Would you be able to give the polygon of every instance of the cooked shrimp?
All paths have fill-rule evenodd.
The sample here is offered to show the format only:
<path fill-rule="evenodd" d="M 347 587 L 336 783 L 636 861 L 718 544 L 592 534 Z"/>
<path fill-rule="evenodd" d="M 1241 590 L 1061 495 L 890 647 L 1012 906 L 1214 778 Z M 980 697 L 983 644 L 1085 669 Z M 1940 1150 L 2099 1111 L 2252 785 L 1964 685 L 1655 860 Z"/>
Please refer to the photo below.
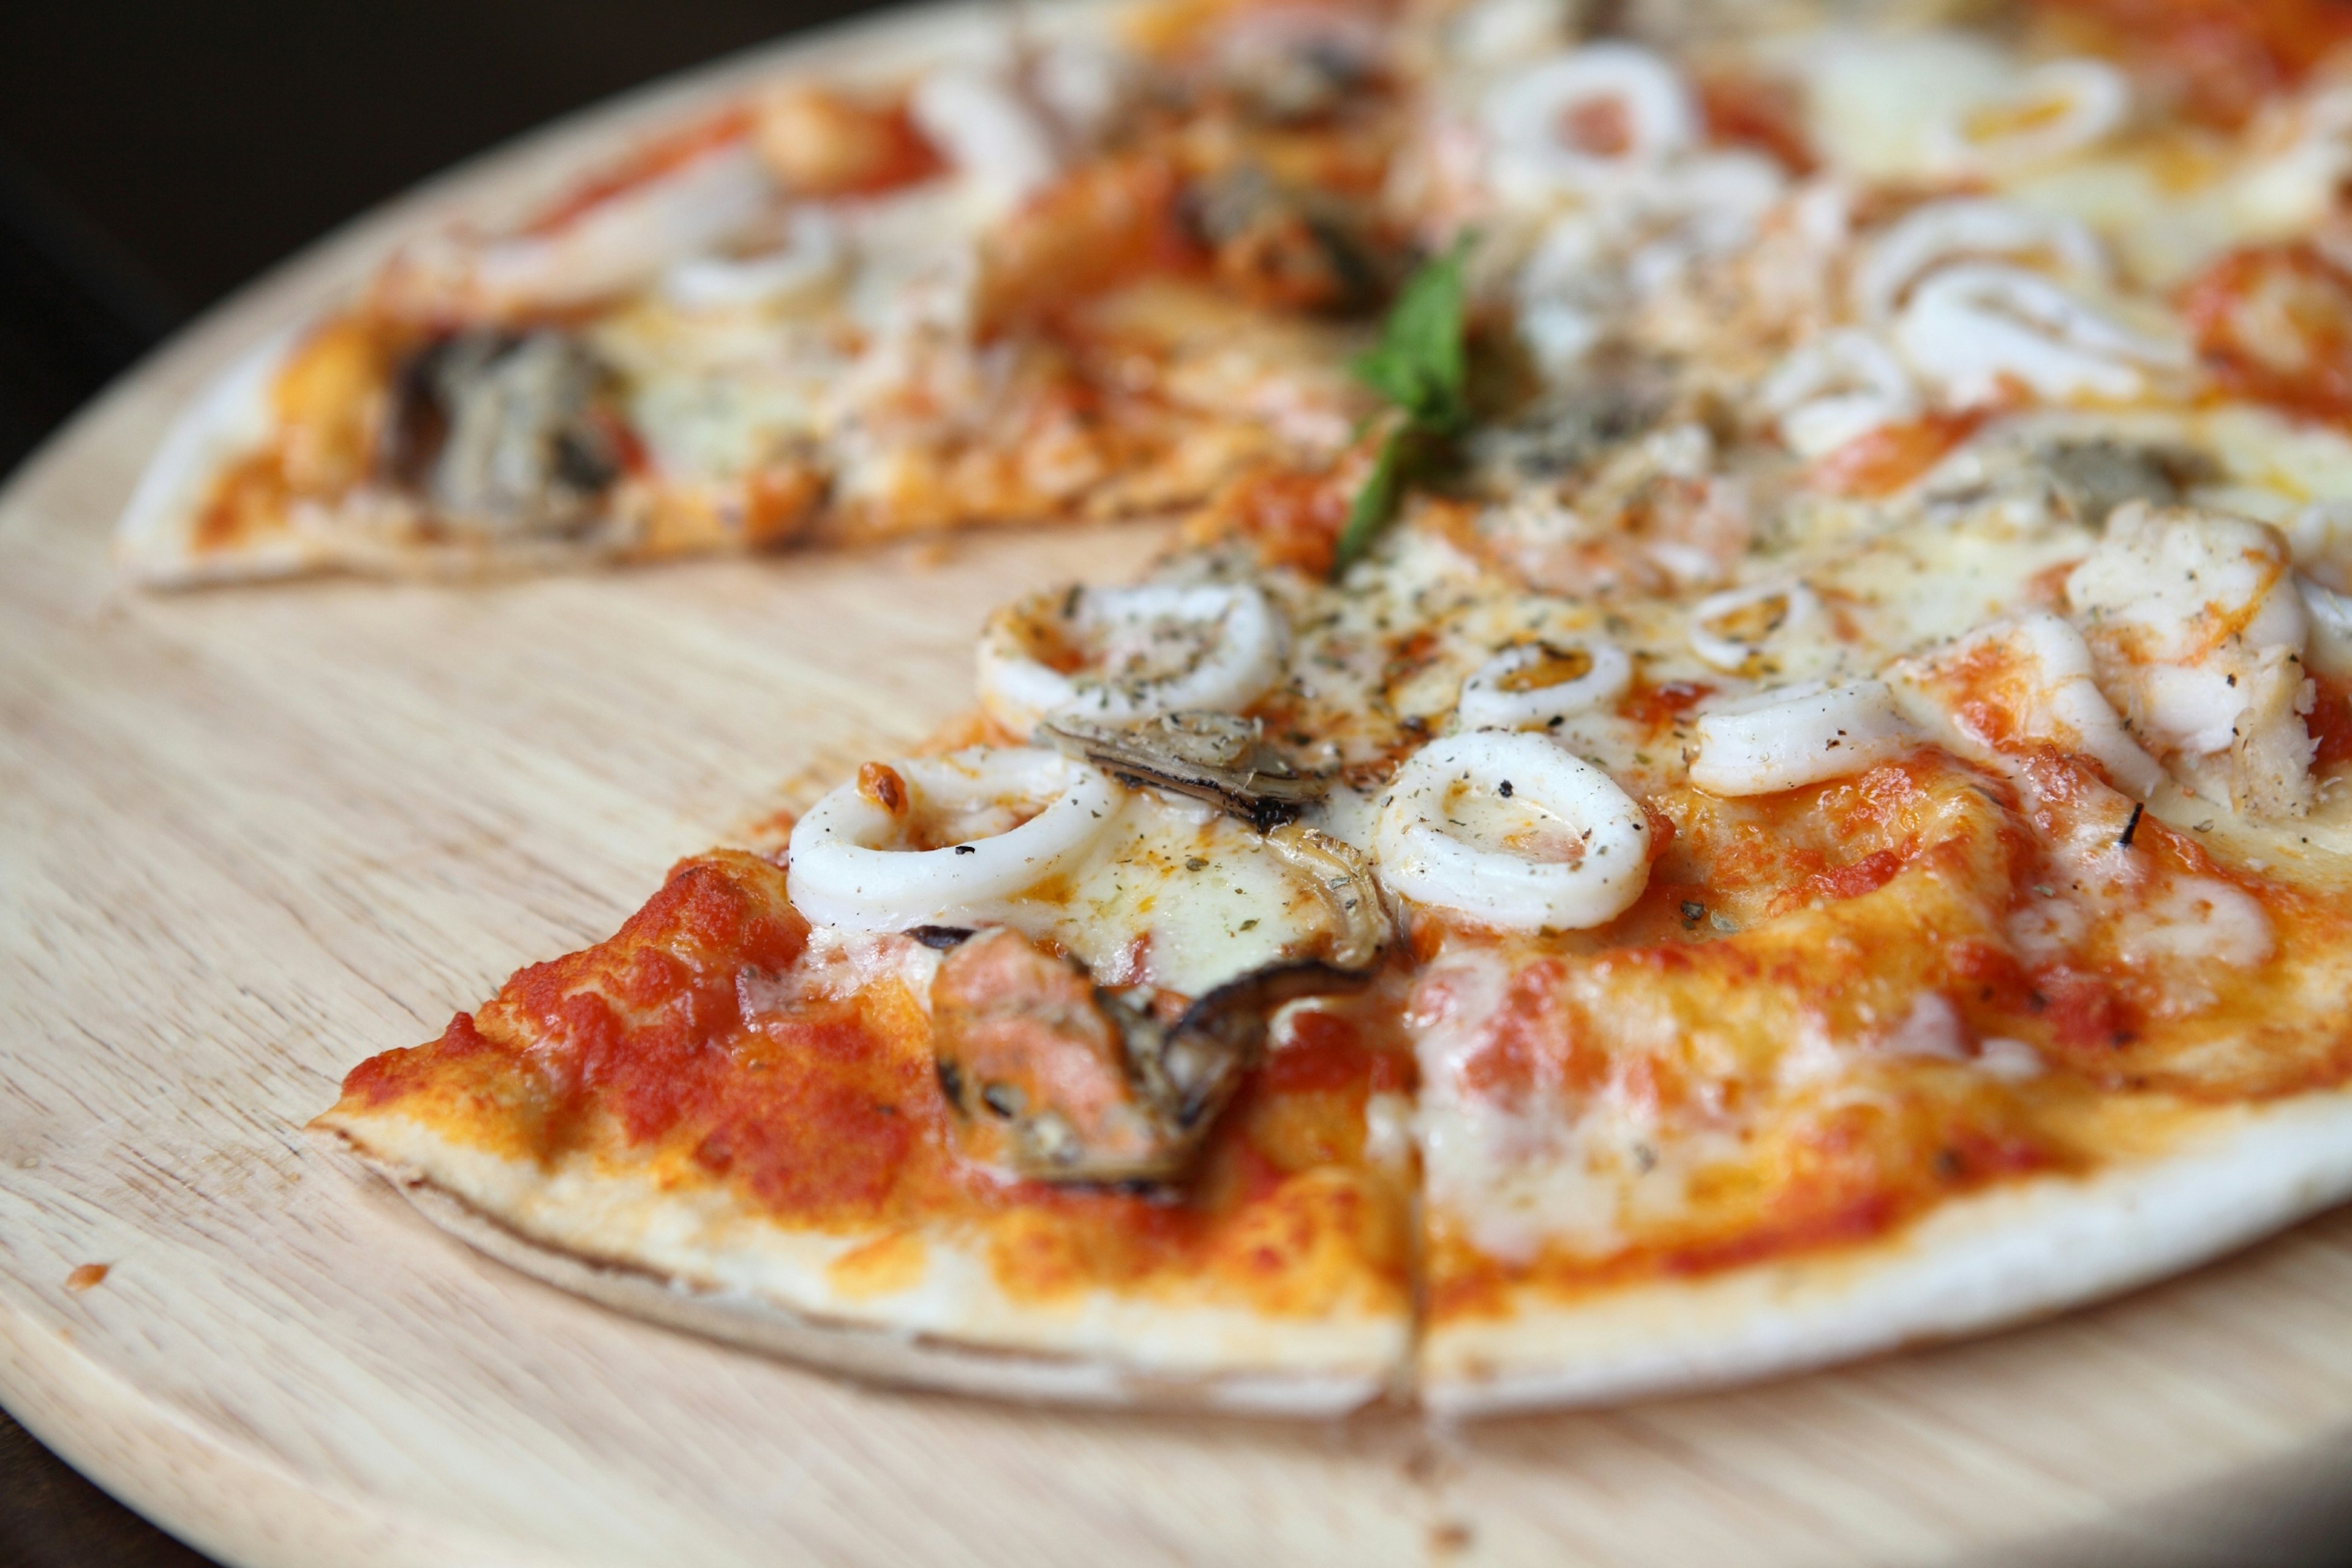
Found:
<path fill-rule="evenodd" d="M 2291 574 L 2288 545 L 2277 531 L 2261 523 L 2192 508 L 2157 509 L 2134 501 L 2112 513 L 2101 546 L 2072 574 L 2066 585 L 2069 604 L 2095 656 L 2103 689 L 2116 699 L 2137 736 L 2197 793 L 2225 796 L 2241 811 L 2257 817 L 2300 814 L 2311 805 L 2313 745 L 2302 717 L 2314 700 L 2303 660 L 2309 620 Z"/>
<path fill-rule="evenodd" d="M 1953 642 L 1893 664 L 1886 673 L 1891 690 L 1911 719 L 1948 749 L 1979 762 L 2008 770 L 2040 751 L 2088 756 L 2116 786 L 2143 800 L 2162 784 L 2163 769 L 2133 739 L 2095 681 L 2093 657 L 2080 632 L 2058 616 L 2042 612 L 1990 623 Z"/>

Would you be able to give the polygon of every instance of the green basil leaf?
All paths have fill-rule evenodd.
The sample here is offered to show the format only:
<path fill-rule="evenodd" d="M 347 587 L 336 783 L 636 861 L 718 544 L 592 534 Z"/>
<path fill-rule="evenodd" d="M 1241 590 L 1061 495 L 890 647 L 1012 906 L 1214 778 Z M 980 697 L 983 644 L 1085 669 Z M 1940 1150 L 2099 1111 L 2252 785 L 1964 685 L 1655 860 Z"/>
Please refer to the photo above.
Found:
<path fill-rule="evenodd" d="M 1347 521 L 1336 544 L 1333 571 L 1336 577 L 1367 552 L 1392 514 L 1398 501 L 1403 465 L 1413 433 L 1410 426 L 1400 426 L 1384 438 L 1371 469 L 1352 500 Z"/>
<path fill-rule="evenodd" d="M 1460 434 L 1471 423 L 1466 397 L 1465 290 L 1464 266 L 1470 238 L 1465 235 L 1444 256 L 1423 265 L 1404 283 L 1383 322 L 1379 342 L 1355 363 L 1355 374 L 1405 416 L 1383 440 L 1370 471 L 1354 497 L 1335 550 L 1333 574 L 1339 574 L 1366 552 L 1396 510 L 1409 465 L 1426 448 Z"/>
<path fill-rule="evenodd" d="M 1437 432 L 1451 433 L 1466 425 L 1465 289 L 1464 269 L 1466 243 L 1457 243 L 1446 255 L 1424 264 L 1405 282 L 1385 320 L 1377 347 L 1359 358 L 1355 367 L 1358 378 L 1410 416 L 1414 423 Z"/>

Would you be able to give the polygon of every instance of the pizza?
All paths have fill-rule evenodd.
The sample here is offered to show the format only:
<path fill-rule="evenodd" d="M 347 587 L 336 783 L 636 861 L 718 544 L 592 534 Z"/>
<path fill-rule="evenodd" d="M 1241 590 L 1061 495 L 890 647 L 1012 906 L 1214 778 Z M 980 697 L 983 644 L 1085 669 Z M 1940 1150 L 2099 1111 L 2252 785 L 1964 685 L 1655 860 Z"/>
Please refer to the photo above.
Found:
<path fill-rule="evenodd" d="M 117 552 L 139 576 L 165 585 L 338 570 L 392 574 L 467 574 L 862 540 L 996 523 L 1161 514 L 1199 502 L 1240 470 L 1327 461 L 1370 405 L 1345 372 L 1356 342 L 1346 318 L 1376 305 L 1408 257 L 1408 241 L 1376 202 L 1403 102 L 1353 53 L 1281 82 L 1213 74 L 1214 50 L 1246 47 L 1238 34 L 1171 35 L 1157 54 L 1181 100 L 1145 90 L 1111 30 L 1070 17 L 1045 42 L 991 25 L 930 31 L 927 47 L 958 54 L 952 68 L 870 71 L 785 76 L 643 138 L 534 204 L 454 219 L 403 246 L 342 308 L 257 349 L 183 420 L 121 522 Z"/>
<path fill-rule="evenodd" d="M 874 758 L 777 830 L 686 860 L 610 941 L 525 970 L 434 1040 L 362 1061 L 316 1126 L 478 1247 L 625 1310 L 877 1378 L 1022 1397 L 1328 1415 L 1387 1398 L 1455 1415 L 1609 1400 L 1762 1375 L 2019 1321 L 2175 1272 L 2352 1194 L 2352 13 L 2295 0 L 2055 0 L 1857 17 L 1836 6 L 1626 5 L 1586 20 L 1547 0 L 1170 0 L 1058 14 L 892 77 L 782 81 L 688 127 L 516 230 L 418 239 L 346 310 L 271 353 L 273 407 L 167 552 L 179 574 L 644 553 L 1131 512 L 1180 517 L 1171 548 L 1135 582 L 1039 583 L 980 631 L 971 710 L 914 754 Z M 453 500 L 558 403 L 613 474 L 501 515 Z M 725 166 L 758 186 L 740 229 L 589 234 Z M 506 403 L 593 363 L 580 402 Z M 795 501 L 772 528 L 754 496 L 791 467 Z M 358 398 L 306 424 L 313 373 Z M 845 248 L 792 305 L 822 231 Z M 303 478 L 331 447 L 352 458 L 340 488 Z M 436 418 L 438 457 L 397 458 Z"/>

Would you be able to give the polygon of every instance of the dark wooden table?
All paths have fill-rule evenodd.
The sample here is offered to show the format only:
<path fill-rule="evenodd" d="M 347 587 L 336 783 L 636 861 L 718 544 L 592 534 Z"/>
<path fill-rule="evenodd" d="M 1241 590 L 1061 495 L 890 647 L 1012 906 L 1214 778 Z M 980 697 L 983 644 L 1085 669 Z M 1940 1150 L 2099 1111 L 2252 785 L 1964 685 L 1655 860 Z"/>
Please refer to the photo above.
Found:
<path fill-rule="evenodd" d="M 133 1514 L 45 1448 L 4 1412 L 0 1412 L 0 1568 L 213 1568 L 212 1561 Z"/>

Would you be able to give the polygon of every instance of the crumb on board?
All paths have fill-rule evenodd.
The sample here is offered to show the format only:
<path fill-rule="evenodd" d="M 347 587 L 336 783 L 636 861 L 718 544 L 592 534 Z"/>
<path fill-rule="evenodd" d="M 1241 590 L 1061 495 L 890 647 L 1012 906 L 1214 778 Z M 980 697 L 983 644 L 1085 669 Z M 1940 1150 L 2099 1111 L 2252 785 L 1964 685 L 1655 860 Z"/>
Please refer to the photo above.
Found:
<path fill-rule="evenodd" d="M 110 1266 L 103 1263 L 85 1263 L 76 1267 L 67 1276 L 65 1283 L 68 1289 L 77 1292 L 86 1291 L 103 1282 L 109 1275 Z"/>

